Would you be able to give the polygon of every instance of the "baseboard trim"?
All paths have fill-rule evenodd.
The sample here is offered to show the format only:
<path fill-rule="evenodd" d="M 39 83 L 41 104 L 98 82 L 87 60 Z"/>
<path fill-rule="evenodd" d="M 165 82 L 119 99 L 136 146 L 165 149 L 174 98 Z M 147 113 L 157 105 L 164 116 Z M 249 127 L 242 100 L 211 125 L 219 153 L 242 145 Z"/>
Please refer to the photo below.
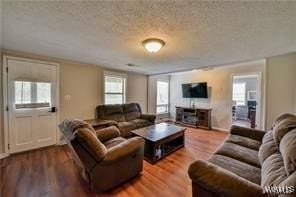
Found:
<path fill-rule="evenodd" d="M 227 132 L 229 133 L 229 129 L 220 128 L 216 127 L 212 127 L 213 131 L 214 130 L 220 131 Z"/>
<path fill-rule="evenodd" d="M 1 153 L 0 155 L 0 159 L 3 159 L 9 156 L 9 154 L 7 153 Z"/>

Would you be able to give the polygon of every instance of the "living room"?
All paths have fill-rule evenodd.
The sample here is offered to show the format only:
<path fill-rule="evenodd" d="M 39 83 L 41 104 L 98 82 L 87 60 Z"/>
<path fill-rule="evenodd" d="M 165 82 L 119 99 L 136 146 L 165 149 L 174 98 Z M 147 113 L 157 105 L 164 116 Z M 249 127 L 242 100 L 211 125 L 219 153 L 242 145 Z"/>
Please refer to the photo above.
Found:
<path fill-rule="evenodd" d="M 110 2 L 104 1 L 50 2 L 2 1 L 1 6 L 1 25 L 0 136 L 1 196 L 101 196 L 256 196 L 279 195 L 296 196 L 296 158 L 294 150 L 296 142 L 296 43 L 296 2 L 170 2 L 130 1 Z M 256 87 L 249 91 L 243 79 L 255 76 Z"/>

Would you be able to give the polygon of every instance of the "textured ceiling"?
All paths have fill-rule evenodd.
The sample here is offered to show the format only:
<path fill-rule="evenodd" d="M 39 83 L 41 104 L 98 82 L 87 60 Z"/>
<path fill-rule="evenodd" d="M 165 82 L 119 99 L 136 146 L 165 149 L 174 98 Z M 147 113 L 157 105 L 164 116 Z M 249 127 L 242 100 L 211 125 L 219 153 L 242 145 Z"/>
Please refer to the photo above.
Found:
<path fill-rule="evenodd" d="M 44 1 L 34 2 L 6 1 L 2 2 L 2 48 L 14 50 L 98 65 L 148 74 L 162 73 L 224 64 L 258 59 L 275 55 L 296 51 L 296 2 L 209 2 L 181 1 L 84 1 L 48 2 Z M 145 51 L 140 42 L 150 37 L 162 38 L 166 43 L 165 47 L 157 54 L 152 54 Z M 128 62 L 137 66 L 127 67 Z"/>

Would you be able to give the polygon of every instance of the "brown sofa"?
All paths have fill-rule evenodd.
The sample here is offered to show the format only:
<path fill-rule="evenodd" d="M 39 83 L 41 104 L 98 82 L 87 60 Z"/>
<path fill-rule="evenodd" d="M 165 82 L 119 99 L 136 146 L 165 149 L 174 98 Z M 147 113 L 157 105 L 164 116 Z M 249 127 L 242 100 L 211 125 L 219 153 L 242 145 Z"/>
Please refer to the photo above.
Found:
<path fill-rule="evenodd" d="M 125 104 L 105 105 L 101 105 L 97 106 L 96 111 L 96 118 L 102 120 L 113 120 L 117 122 L 117 126 L 119 129 L 122 137 L 128 137 L 132 135 L 131 130 L 134 130 L 140 128 L 149 126 L 154 124 L 156 116 L 154 115 L 142 114 L 141 108 L 139 104 L 135 103 L 128 103 L 130 104 Z"/>
<path fill-rule="evenodd" d="M 83 178 L 91 187 L 95 192 L 102 192 L 110 189 L 138 175 L 142 171 L 143 165 L 143 156 L 144 140 L 139 137 L 134 137 L 129 139 L 125 139 L 119 136 L 120 134 L 118 128 L 114 126 L 109 127 L 95 131 L 87 122 L 79 120 L 66 120 L 58 126 L 63 133 L 71 151 L 73 159 Z"/>
<path fill-rule="evenodd" d="M 276 120 L 272 129 L 266 133 L 262 131 L 235 126 L 232 127 L 229 136 L 226 140 L 208 161 L 198 160 L 191 164 L 188 171 L 189 175 L 192 180 L 192 188 L 193 196 L 267 196 L 296 196 L 296 115 L 286 114 L 281 116 Z"/>

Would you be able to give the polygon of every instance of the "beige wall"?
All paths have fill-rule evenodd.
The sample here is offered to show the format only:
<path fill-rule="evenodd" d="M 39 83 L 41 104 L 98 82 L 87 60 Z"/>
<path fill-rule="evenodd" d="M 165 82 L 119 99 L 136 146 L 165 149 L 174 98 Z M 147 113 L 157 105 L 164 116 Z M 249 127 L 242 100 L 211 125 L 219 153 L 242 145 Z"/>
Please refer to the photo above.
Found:
<path fill-rule="evenodd" d="M 130 74 L 132 73 L 128 74 L 127 85 L 127 95 L 126 100 L 127 98 L 127 103 L 135 102 L 140 103 L 142 110 L 143 113 L 147 113 L 148 109 L 147 110 L 148 102 L 147 98 L 148 96 L 148 76 L 144 75 L 136 74 Z"/>
<path fill-rule="evenodd" d="M 67 118 L 77 118 L 86 119 L 94 117 L 94 110 L 97 104 L 102 103 L 102 98 L 99 96 L 103 95 L 98 93 L 102 90 L 102 84 L 103 82 L 99 75 L 102 71 L 102 69 L 95 66 L 84 65 L 76 64 L 61 64 L 60 67 L 60 120 Z M 71 98 L 68 102 L 65 98 L 68 94 Z"/>
<path fill-rule="evenodd" d="M 181 84 L 185 83 L 200 82 L 207 82 L 209 87 L 209 99 L 192 99 L 197 107 L 201 107 L 212 108 L 212 127 L 220 129 L 229 130 L 231 123 L 231 113 L 232 99 L 231 92 L 232 84 L 231 86 L 232 75 L 237 74 L 242 74 L 260 72 L 262 73 L 262 84 L 263 82 L 262 91 L 263 89 L 262 99 L 261 103 L 264 103 L 264 97 L 265 93 L 264 89 L 265 73 L 266 66 L 265 65 L 265 61 L 258 61 L 254 62 L 251 62 L 238 65 L 226 66 L 216 68 L 212 70 L 205 71 L 201 70 L 194 71 L 178 74 L 172 75 L 170 79 L 171 95 L 170 99 L 171 107 L 170 113 L 172 118 L 175 118 L 175 106 L 190 106 L 190 99 L 182 98 L 182 93 Z M 261 105 L 261 111 L 264 112 L 264 105 Z M 264 127 L 263 123 L 260 127 Z M 263 115 L 261 118 L 263 119 Z"/>
<path fill-rule="evenodd" d="M 60 64 L 60 121 L 66 118 L 78 118 L 85 119 L 94 118 L 95 108 L 98 104 L 103 104 L 103 71 L 116 71 L 93 65 L 89 65 L 50 58 L 15 52 L 6 52 L 2 55 L 11 55 L 19 57 L 29 58 L 48 61 L 55 62 Z M 127 74 L 127 89 L 126 102 L 136 102 L 140 104 L 144 113 L 147 112 L 147 97 L 148 75 L 137 74 L 131 72 L 117 71 L 116 72 Z M 3 123 L 1 120 L 0 135 L 0 153 L 4 152 L 3 131 Z M 72 100 L 65 100 L 65 95 L 70 95 Z M 2 102 L 2 90 L 0 94 Z M 2 74 L 0 83 L 2 84 Z M 0 118 L 3 112 L 2 108 Z"/>
<path fill-rule="evenodd" d="M 267 128 L 270 128 L 275 118 L 281 114 L 286 113 L 292 113 L 296 114 L 296 51 L 295 53 L 267 58 L 267 103 L 266 110 L 267 108 L 266 119 L 266 124 Z"/>

